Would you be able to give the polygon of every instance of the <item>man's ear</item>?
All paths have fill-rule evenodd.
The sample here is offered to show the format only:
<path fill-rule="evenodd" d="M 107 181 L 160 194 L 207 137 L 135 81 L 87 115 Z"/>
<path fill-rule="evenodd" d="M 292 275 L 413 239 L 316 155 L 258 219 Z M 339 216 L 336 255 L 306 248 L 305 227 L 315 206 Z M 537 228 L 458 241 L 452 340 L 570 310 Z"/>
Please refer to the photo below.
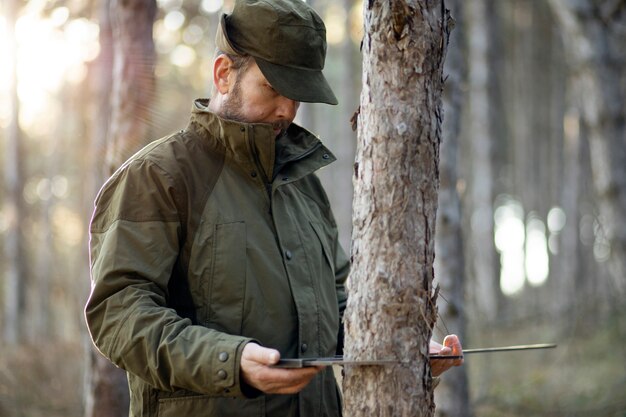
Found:
<path fill-rule="evenodd" d="M 225 54 L 221 54 L 215 59 L 213 69 L 213 80 L 216 91 L 222 94 L 227 94 L 229 90 L 232 79 L 232 75 L 234 75 L 233 61 Z"/>

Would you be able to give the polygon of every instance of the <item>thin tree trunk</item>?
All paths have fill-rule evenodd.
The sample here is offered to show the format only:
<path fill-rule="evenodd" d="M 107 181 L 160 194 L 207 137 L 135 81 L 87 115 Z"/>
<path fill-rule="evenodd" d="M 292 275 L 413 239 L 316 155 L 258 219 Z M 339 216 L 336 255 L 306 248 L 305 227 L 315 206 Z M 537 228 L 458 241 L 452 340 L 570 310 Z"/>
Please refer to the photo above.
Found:
<path fill-rule="evenodd" d="M 352 24 L 351 10 L 355 0 L 342 0 L 347 16 L 346 23 L 347 31 L 344 39 L 340 46 L 340 50 L 344 57 L 341 69 L 341 81 L 339 93 L 343 103 L 340 103 L 341 113 L 340 120 L 337 129 L 339 139 L 333 148 L 338 159 L 336 168 L 337 176 L 335 183 L 334 192 L 337 197 L 336 201 L 343 201 L 342 206 L 339 210 L 335 210 L 335 215 L 339 230 L 346 232 L 340 234 L 340 242 L 344 248 L 349 247 L 350 243 L 352 219 L 351 214 L 351 208 L 353 192 L 353 185 L 350 180 L 352 171 L 356 144 L 356 136 L 351 126 L 350 119 L 358 104 L 358 97 L 354 87 L 354 79 L 360 69 L 360 65 L 356 66 L 353 58 L 354 46 L 349 31 Z"/>
<path fill-rule="evenodd" d="M 18 4 L 17 0 L 7 0 L 6 5 L 7 29 L 7 43 L 10 49 L 11 75 L 9 82 L 11 89 L 11 118 L 6 133 L 6 139 L 4 153 L 4 179 L 6 191 L 3 210 L 7 226 L 4 235 L 4 307 L 4 318 L 3 339 L 6 344 L 17 344 L 23 339 L 25 326 L 23 325 L 25 304 L 25 270 L 20 227 L 22 223 L 22 200 L 23 178 L 21 170 L 22 157 L 21 144 L 21 132 L 19 124 L 19 101 L 17 93 L 17 58 L 15 28 Z"/>
<path fill-rule="evenodd" d="M 457 189 L 458 171 L 458 150 L 461 133 L 462 107 L 464 98 L 463 86 L 467 78 L 467 66 L 463 54 L 462 8 L 460 0 L 454 0 L 447 3 L 455 20 L 455 28 L 452 33 L 450 47 L 444 68 L 446 76 L 444 107 L 443 139 L 441 147 L 439 206 L 435 239 L 435 251 L 437 255 L 435 261 L 436 283 L 440 286 L 444 301 L 439 303 L 439 324 L 436 333 L 439 339 L 450 333 L 456 334 L 461 340 L 465 340 L 466 321 L 465 306 L 465 266 L 463 246 L 461 203 Z M 451 371 L 455 374 L 442 379 L 435 393 L 436 417 L 471 417 L 466 367 L 461 367 Z"/>
<path fill-rule="evenodd" d="M 40 229 L 38 232 L 38 241 L 35 277 L 35 285 L 28 289 L 32 294 L 28 303 L 33 311 L 33 319 L 32 324 L 28 329 L 27 339 L 31 342 L 41 344 L 49 342 L 59 335 L 52 334 L 54 331 L 50 322 L 52 312 L 50 308 L 51 290 L 51 282 L 55 273 L 54 256 L 54 242 L 50 214 L 53 207 L 54 200 L 54 196 L 52 192 L 52 182 L 51 175 L 47 175 L 50 181 L 48 185 L 49 189 L 47 198 L 43 200 L 41 206 Z M 57 164 L 52 160 L 48 170 L 49 174 L 55 171 L 52 166 Z M 58 135 L 54 135 L 54 139 L 50 140 L 57 142 Z"/>
<path fill-rule="evenodd" d="M 346 341 L 345 356 L 355 359 L 393 358 L 406 363 L 389 366 L 346 367 L 344 380 L 345 416 L 432 416 L 434 412 L 433 390 L 428 357 L 428 345 L 437 316 L 436 295 L 432 288 L 439 166 L 439 144 L 441 139 L 443 66 L 448 37 L 448 13 L 442 2 L 373 1 L 365 2 L 365 37 L 363 43 L 363 76 L 356 162 L 354 168 L 353 267 L 348 284 L 349 298 L 345 318 Z"/>
<path fill-rule="evenodd" d="M 101 58 L 102 78 L 99 82 L 102 112 L 94 136 L 94 157 L 97 159 L 103 149 L 106 155 L 103 165 L 93 164 L 96 169 L 94 183 L 97 188 L 101 184 L 101 179 L 107 177 L 131 155 L 147 143 L 152 100 L 155 95 L 155 80 L 154 76 L 155 52 L 152 34 L 152 28 L 156 11 L 156 2 L 152 0 L 108 0 L 110 9 L 102 12 L 103 46 L 112 45 Z M 128 415 L 129 395 L 125 373 L 92 350 L 90 370 L 86 376 L 87 385 L 86 394 L 86 417 L 118 417 Z M 110 79 L 112 86 L 110 98 L 107 92 L 107 83 Z M 109 112 L 109 108 L 111 113 L 109 130 Z"/>
<path fill-rule="evenodd" d="M 154 74 L 155 58 L 155 49 L 152 32 L 156 9 L 156 0 L 111 0 L 114 64 L 113 72 L 111 128 L 106 157 L 106 168 L 110 174 L 131 155 L 147 143 L 150 124 L 151 110 L 155 94 L 155 78 Z"/>
<path fill-rule="evenodd" d="M 470 58 L 468 71 L 469 93 L 468 139 L 471 149 L 472 174 L 470 187 L 471 221 L 472 230 L 470 248 L 473 261 L 472 269 L 474 273 L 475 299 L 481 301 L 476 303 L 477 310 L 489 320 L 495 319 L 498 309 L 498 281 L 496 273 L 496 255 L 493 243 L 493 183 L 492 160 L 492 141 L 490 129 L 490 121 L 488 87 L 489 75 L 487 54 L 489 47 L 487 9 L 485 0 L 476 0 L 466 3 L 468 34 L 468 54 Z"/>
<path fill-rule="evenodd" d="M 558 280 L 556 287 L 559 291 L 555 298 L 556 312 L 562 318 L 567 311 L 571 315 L 567 321 L 569 331 L 577 321 L 576 316 L 578 312 L 573 308 L 577 303 L 577 294 L 580 270 L 579 245 L 579 221 L 580 217 L 579 208 L 580 183 L 582 179 L 580 157 L 581 144 L 580 129 L 580 120 L 578 112 L 569 108 L 564 117 L 564 179 L 562 191 L 562 204 L 566 219 L 566 223 L 561 235 L 561 256 L 563 260 L 561 264 L 560 273 L 554 277 Z"/>
<path fill-rule="evenodd" d="M 564 42 L 571 59 L 577 102 L 588 131 L 594 187 L 599 198 L 598 203 L 603 234 L 610 249 L 607 265 L 612 279 L 612 287 L 607 291 L 615 296 L 614 302 L 621 302 L 626 291 L 626 223 L 622 219 L 626 209 L 626 119 L 624 111 L 626 107 L 626 56 L 623 49 L 626 44 L 626 5 L 624 1 L 583 0 L 574 2 L 559 0 L 548 0 L 564 31 Z"/>
<path fill-rule="evenodd" d="M 568 79 L 562 75 L 567 72 L 564 60 L 563 43 L 558 27 L 554 24 L 555 18 L 547 3 L 545 3 L 548 13 L 551 30 L 551 44 L 549 88 L 550 92 L 549 109 L 550 118 L 551 168 L 552 185 L 548 195 L 555 196 L 556 206 L 562 208 L 567 220 L 563 229 L 559 231 L 550 230 L 548 241 L 550 250 L 550 288 L 545 295 L 550 297 L 550 301 L 545 304 L 552 307 L 551 312 L 554 318 L 564 318 L 576 299 L 573 292 L 576 272 L 578 268 L 578 259 L 575 255 L 579 243 L 578 235 L 578 212 L 579 172 L 578 153 L 580 141 L 577 126 L 575 132 L 566 132 L 565 125 L 572 122 L 578 123 L 578 117 L 568 113 L 566 96 Z"/>

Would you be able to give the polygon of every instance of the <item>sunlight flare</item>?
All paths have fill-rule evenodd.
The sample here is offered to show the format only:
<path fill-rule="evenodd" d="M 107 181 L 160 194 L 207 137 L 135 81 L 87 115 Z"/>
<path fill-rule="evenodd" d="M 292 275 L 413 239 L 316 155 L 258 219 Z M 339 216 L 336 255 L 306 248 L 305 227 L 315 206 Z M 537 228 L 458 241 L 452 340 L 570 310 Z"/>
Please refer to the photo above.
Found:
<path fill-rule="evenodd" d="M 11 59 L 15 59 L 16 66 L 17 92 L 20 103 L 20 126 L 29 132 L 42 124 L 40 117 L 51 112 L 53 98 L 68 83 L 75 86 L 83 81 L 87 74 L 86 64 L 96 58 L 100 52 L 99 41 L 99 25 L 85 18 L 70 19 L 69 10 L 64 7 L 58 7 L 51 12 L 49 17 L 43 17 L 36 8 L 27 8 L 15 23 L 15 54 L 11 54 L 11 46 L 6 36 L 8 23 L 5 17 L 0 17 L 0 54 L 6 59 L 0 67 L 0 93 L 9 94 L 13 86 L 11 80 Z M 0 106 L 1 119 L 11 111 L 4 111 L 5 105 Z"/>
<path fill-rule="evenodd" d="M 498 206 L 494 212 L 494 220 L 495 224 L 494 235 L 494 241 L 496 248 L 500 254 L 500 261 L 501 265 L 500 276 L 500 286 L 502 293 L 508 296 L 512 296 L 520 292 L 523 288 L 525 280 L 524 259 L 524 245 L 526 238 L 526 233 L 523 220 L 524 212 L 522 205 L 514 199 L 508 196 L 504 196 L 500 199 L 504 202 Z"/>
<path fill-rule="evenodd" d="M 528 281 L 532 286 L 539 286 L 545 283 L 548 278 L 549 272 L 549 260 L 547 244 L 547 240 L 545 232 L 545 226 L 542 220 L 531 215 L 526 226 L 525 268 Z"/>

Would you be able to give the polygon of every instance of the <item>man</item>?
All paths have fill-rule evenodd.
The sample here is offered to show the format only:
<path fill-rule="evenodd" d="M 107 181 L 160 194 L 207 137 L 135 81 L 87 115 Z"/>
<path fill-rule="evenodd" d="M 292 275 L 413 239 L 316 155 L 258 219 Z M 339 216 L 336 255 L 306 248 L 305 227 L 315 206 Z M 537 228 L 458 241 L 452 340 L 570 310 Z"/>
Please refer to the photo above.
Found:
<path fill-rule="evenodd" d="M 337 387 L 331 368 L 278 369 L 272 366 L 282 357 L 325 357 L 337 354 L 342 340 L 340 318 L 346 299 L 344 284 L 350 265 L 338 242 L 336 225 L 325 194 L 314 172 L 335 159 L 315 136 L 293 123 L 300 101 L 338 103 L 322 73 L 326 48 L 324 24 L 317 14 L 301 0 L 237 0 L 232 14 L 222 16 L 217 38 L 218 52 L 213 69 L 214 94 L 211 100 L 196 100 L 188 128 L 152 143 L 127 161 L 107 182 L 98 195 L 90 231 L 92 290 L 85 312 L 93 342 L 106 357 L 129 373 L 131 416 L 337 416 L 342 411 Z M 460 345 L 455 337 L 448 337 L 445 348 L 433 342 L 431 349 L 442 354 L 459 354 Z M 441 373 L 459 361 L 434 362 L 433 374 Z"/>

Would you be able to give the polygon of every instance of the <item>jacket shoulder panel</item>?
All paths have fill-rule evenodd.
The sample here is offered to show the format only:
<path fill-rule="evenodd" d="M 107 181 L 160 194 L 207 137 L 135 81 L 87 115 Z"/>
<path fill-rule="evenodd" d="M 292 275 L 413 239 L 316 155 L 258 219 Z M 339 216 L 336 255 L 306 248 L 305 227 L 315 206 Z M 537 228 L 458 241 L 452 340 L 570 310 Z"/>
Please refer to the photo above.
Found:
<path fill-rule="evenodd" d="M 193 132 L 183 131 L 155 141 L 148 145 L 132 157 L 115 172 L 102 188 L 96 200 L 96 207 L 92 221 L 92 231 L 103 231 L 114 221 L 120 219 L 134 221 L 177 221 L 185 224 L 194 218 L 193 213 L 198 213 L 197 206 L 203 204 L 214 186 L 223 164 L 224 154 L 219 148 L 210 149 L 205 138 L 201 138 Z"/>

